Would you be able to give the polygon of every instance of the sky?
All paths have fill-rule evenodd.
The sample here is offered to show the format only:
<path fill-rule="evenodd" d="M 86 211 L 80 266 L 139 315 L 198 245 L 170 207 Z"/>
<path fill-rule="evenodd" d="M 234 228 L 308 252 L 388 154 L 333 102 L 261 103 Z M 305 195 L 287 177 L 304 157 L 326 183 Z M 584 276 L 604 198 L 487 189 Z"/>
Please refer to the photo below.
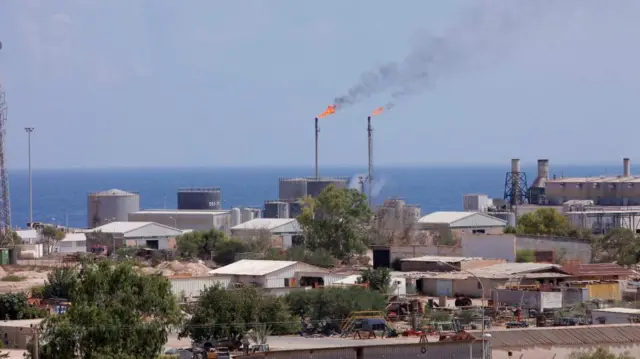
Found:
<path fill-rule="evenodd" d="M 640 131 L 640 70 L 640 1 L 620 0 L 603 2 L 594 0 L 540 1 L 440 1 L 406 0 L 396 3 L 380 0 L 277 1 L 259 0 L 214 1 L 206 0 L 3 0 L 0 6 L 0 81 L 5 91 L 8 108 L 6 151 L 9 168 L 27 167 L 27 136 L 23 127 L 36 127 L 32 135 L 33 168 L 276 166 L 313 166 L 313 118 L 352 88 L 363 89 L 355 102 L 320 120 L 320 164 L 327 166 L 365 166 L 367 161 L 366 116 L 377 107 L 394 101 L 395 107 L 374 118 L 374 162 L 379 165 L 503 164 L 516 157 L 531 163 L 541 157 L 562 164 L 617 163 L 624 157 L 638 157 L 637 135 Z M 366 78 L 389 64 L 398 71 L 395 77 L 371 84 Z"/>

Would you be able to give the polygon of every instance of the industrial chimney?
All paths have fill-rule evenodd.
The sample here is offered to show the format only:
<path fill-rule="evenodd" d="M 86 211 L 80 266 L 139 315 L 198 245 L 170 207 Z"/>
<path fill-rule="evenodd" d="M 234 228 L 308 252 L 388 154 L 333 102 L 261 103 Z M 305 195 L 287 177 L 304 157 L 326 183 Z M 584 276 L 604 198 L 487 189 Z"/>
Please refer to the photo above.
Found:
<path fill-rule="evenodd" d="M 518 159 L 512 159 L 511 164 L 511 169 L 512 173 L 520 173 L 520 160 Z"/>
<path fill-rule="evenodd" d="M 628 158 L 624 158 L 623 161 L 624 178 L 625 177 L 629 177 L 631 176 L 630 159 Z"/>
<path fill-rule="evenodd" d="M 538 172 L 537 177 L 541 179 L 543 178 L 548 180 L 549 176 L 549 160 L 547 159 L 539 159 L 538 162 Z"/>

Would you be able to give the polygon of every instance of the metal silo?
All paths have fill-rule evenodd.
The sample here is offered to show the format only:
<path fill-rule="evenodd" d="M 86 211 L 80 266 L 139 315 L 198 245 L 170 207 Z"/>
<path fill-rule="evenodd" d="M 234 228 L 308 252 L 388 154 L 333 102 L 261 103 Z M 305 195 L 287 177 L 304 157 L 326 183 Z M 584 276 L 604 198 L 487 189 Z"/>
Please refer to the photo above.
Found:
<path fill-rule="evenodd" d="M 241 210 L 238 208 L 232 208 L 231 211 L 231 227 L 236 226 L 240 224 L 242 220 L 241 214 Z"/>
<path fill-rule="evenodd" d="M 222 210 L 221 201 L 221 193 L 220 188 L 183 188 L 178 191 L 177 196 L 179 210 Z"/>
<path fill-rule="evenodd" d="M 254 219 L 254 213 L 253 209 L 249 208 L 243 208 L 242 211 L 241 219 L 243 224 L 244 223 L 250 221 L 253 219 Z"/>
<path fill-rule="evenodd" d="M 282 201 L 265 201 L 264 206 L 263 218 L 289 218 L 289 203 Z"/>
<path fill-rule="evenodd" d="M 304 178 L 280 178 L 279 183 L 279 199 L 283 201 L 295 201 L 307 196 L 307 184 L 308 180 Z"/>
<path fill-rule="evenodd" d="M 120 221 L 128 221 L 128 217 L 129 213 L 139 211 L 140 209 L 140 199 L 138 194 L 124 191 L 117 189 L 112 189 L 107 191 L 91 193 L 88 196 L 88 228 L 94 228 L 111 222 Z"/>
<path fill-rule="evenodd" d="M 307 195 L 313 197 L 317 197 L 324 189 L 330 185 L 334 185 L 338 188 L 348 188 L 348 185 L 350 178 L 322 178 L 318 179 L 307 179 Z"/>

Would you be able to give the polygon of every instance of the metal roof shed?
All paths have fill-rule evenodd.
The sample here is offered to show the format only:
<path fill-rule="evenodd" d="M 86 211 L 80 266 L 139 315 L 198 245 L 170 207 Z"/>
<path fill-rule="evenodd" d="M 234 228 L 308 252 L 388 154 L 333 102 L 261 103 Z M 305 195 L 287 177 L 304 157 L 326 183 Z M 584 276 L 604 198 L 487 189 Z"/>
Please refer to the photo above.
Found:
<path fill-rule="evenodd" d="M 253 232 L 262 230 L 266 230 L 274 234 L 291 233 L 300 233 L 301 231 L 299 223 L 296 219 L 284 218 L 257 218 L 252 220 L 245 222 L 231 228 L 231 233 L 248 232 L 246 231 Z"/>

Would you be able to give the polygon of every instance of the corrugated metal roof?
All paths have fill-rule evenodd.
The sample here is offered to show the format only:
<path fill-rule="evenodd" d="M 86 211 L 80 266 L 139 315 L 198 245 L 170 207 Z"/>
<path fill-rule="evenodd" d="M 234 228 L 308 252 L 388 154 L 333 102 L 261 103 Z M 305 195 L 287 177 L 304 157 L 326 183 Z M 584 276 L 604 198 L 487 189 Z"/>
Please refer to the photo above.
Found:
<path fill-rule="evenodd" d="M 135 196 L 138 194 L 134 193 L 125 191 L 118 189 L 112 189 L 108 190 L 99 192 L 91 193 L 92 196 Z"/>
<path fill-rule="evenodd" d="M 635 274 L 633 272 L 617 264 L 613 263 L 595 263 L 593 264 L 579 264 L 567 266 L 562 267 L 563 270 L 575 276 L 631 276 Z"/>
<path fill-rule="evenodd" d="M 96 228 L 93 230 L 105 233 L 126 233 L 143 227 L 151 224 L 155 222 L 111 222 Z"/>
<path fill-rule="evenodd" d="M 640 182 L 640 177 L 636 176 L 625 177 L 623 176 L 599 176 L 597 177 L 569 177 L 552 179 L 548 179 L 547 182 L 552 184 L 555 183 L 575 184 L 584 183 L 636 183 Z"/>
<path fill-rule="evenodd" d="M 150 210 L 146 209 L 148 210 L 144 210 L 133 212 L 131 214 L 150 214 L 171 215 L 199 215 L 208 214 L 212 215 L 229 214 L 231 210 Z"/>
<path fill-rule="evenodd" d="M 401 261 L 416 262 L 434 262 L 455 263 L 464 262 L 468 261 L 477 260 L 481 260 L 484 258 L 478 257 L 463 257 L 441 256 L 435 256 L 428 255 L 419 257 L 411 258 L 407 258 L 401 259 Z"/>
<path fill-rule="evenodd" d="M 86 241 L 86 237 L 85 233 L 67 233 L 63 239 L 62 238 L 61 242 L 73 242 Z"/>
<path fill-rule="evenodd" d="M 237 275 L 262 276 L 283 269 L 296 264 L 298 262 L 292 261 L 262 260 L 254 260 L 244 259 L 223 267 L 212 270 L 208 273 L 214 275 Z"/>
<path fill-rule="evenodd" d="M 422 217 L 417 221 L 420 223 L 427 223 L 440 224 L 444 223 L 449 224 L 468 217 L 475 214 L 474 212 L 469 212 L 447 211 L 440 211 L 428 214 Z"/>
<path fill-rule="evenodd" d="M 554 264 L 540 263 L 502 263 L 480 268 L 472 271 L 475 272 L 488 272 L 510 274 L 519 274 L 528 272 L 544 270 L 553 269 L 557 269 L 561 270 L 559 266 Z"/>
<path fill-rule="evenodd" d="M 297 219 L 277 218 L 258 218 L 245 222 L 231 228 L 231 230 L 262 230 L 260 229 L 272 230 L 285 225 L 295 222 L 297 223 Z"/>
<path fill-rule="evenodd" d="M 569 346 L 592 345 L 634 343 L 640 342 L 640 325 L 621 324 L 617 325 L 576 326 L 568 327 L 535 328 L 521 329 L 485 330 L 485 334 L 491 334 L 490 340 L 492 348 L 509 348 L 543 346 Z M 475 338 L 481 338 L 481 331 L 469 331 Z"/>

